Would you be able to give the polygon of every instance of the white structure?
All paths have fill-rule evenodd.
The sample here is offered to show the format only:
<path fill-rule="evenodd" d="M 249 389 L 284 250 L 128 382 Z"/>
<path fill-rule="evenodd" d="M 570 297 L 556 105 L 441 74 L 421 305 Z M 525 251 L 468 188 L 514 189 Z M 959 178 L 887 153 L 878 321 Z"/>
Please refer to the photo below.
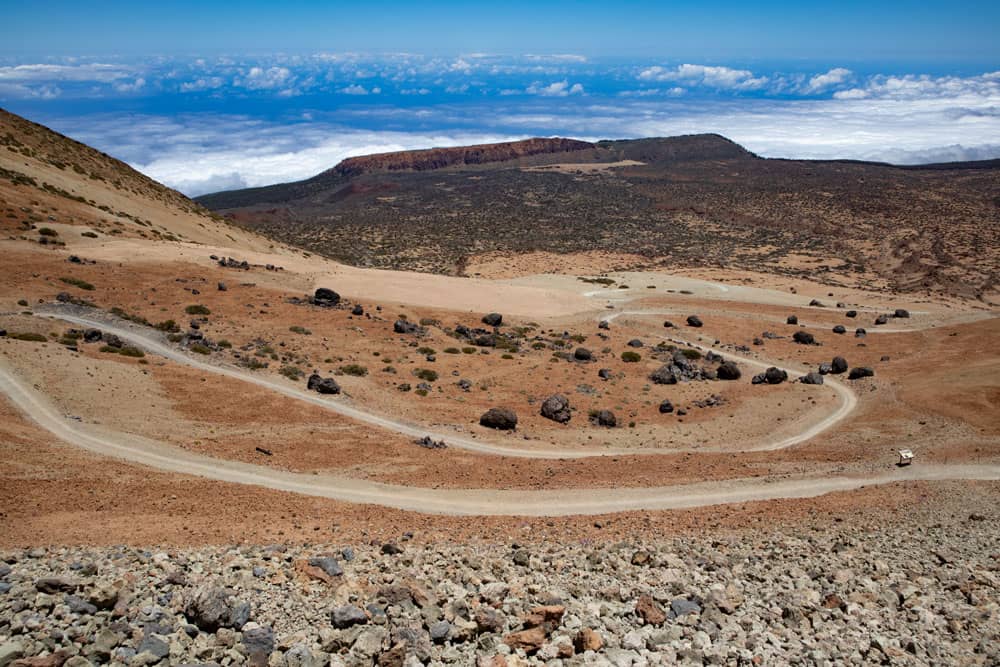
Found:
<path fill-rule="evenodd" d="M 906 466 L 910 465 L 913 461 L 914 457 L 912 450 L 908 449 L 902 449 L 898 451 L 899 455 L 899 466 Z"/>

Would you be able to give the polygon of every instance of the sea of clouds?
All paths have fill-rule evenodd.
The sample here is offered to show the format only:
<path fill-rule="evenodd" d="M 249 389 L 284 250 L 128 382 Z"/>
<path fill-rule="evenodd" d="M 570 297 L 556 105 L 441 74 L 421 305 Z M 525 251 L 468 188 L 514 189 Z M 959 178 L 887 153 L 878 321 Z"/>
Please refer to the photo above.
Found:
<path fill-rule="evenodd" d="M 766 157 L 867 159 L 903 164 L 1000 158 L 1000 71 L 884 73 L 843 66 L 825 66 L 814 71 L 715 64 L 593 61 L 575 54 L 508 56 L 469 54 L 454 58 L 432 58 L 409 54 L 368 55 L 319 53 L 260 57 L 151 58 L 127 60 L 63 59 L 41 62 L 0 62 L 0 104 L 123 159 L 145 173 L 190 195 L 306 178 L 333 166 L 345 157 L 387 151 L 558 135 L 586 139 L 643 137 L 708 132 L 720 133 Z"/>

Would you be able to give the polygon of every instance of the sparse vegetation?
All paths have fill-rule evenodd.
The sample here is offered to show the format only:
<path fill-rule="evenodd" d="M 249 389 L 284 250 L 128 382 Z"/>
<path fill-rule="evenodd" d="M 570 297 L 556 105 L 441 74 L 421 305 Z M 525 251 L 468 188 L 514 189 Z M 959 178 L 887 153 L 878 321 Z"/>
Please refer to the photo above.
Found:
<path fill-rule="evenodd" d="M 55 230 L 47 227 L 43 227 L 38 229 L 39 235 L 47 237 L 55 237 L 59 236 L 58 232 Z"/>
<path fill-rule="evenodd" d="M 308 329 L 297 325 L 289 327 L 289 331 L 297 334 L 304 335 L 311 335 L 312 332 Z"/>
<path fill-rule="evenodd" d="M 357 364 L 348 364 L 340 367 L 340 372 L 346 375 L 360 377 L 366 376 L 368 373 L 368 369 L 364 366 Z"/>
<path fill-rule="evenodd" d="M 93 284 L 81 279 L 69 277 L 61 277 L 60 281 L 87 291 L 92 291 L 96 288 Z"/>
<path fill-rule="evenodd" d="M 303 377 L 304 373 L 298 366 L 286 365 L 280 368 L 279 373 L 290 380 L 297 381 Z"/>
<path fill-rule="evenodd" d="M 211 314 L 210 309 L 203 305 L 194 304 L 186 307 L 185 312 L 189 315 L 207 315 Z"/>
<path fill-rule="evenodd" d="M 8 333 L 8 337 L 16 340 L 32 342 L 45 342 L 49 339 L 45 335 L 32 332 L 22 332 L 20 333 Z"/>
<path fill-rule="evenodd" d="M 189 349 L 190 351 L 198 354 L 207 355 L 211 353 L 211 348 L 201 343 L 197 343 L 190 346 Z"/>
<path fill-rule="evenodd" d="M 100 352 L 107 353 L 116 354 L 127 357 L 136 358 L 141 358 L 145 356 L 145 353 L 137 347 L 129 346 L 116 347 L 105 345 L 99 348 Z"/>
<path fill-rule="evenodd" d="M 413 375 L 418 378 L 424 380 L 428 382 L 433 382 L 437 380 L 439 376 L 437 372 L 433 370 L 420 368 L 413 371 Z"/>
<path fill-rule="evenodd" d="M 448 347 L 443 350 L 444 353 L 449 354 L 460 354 L 461 352 L 462 351 L 458 348 L 454 347 Z"/>
<path fill-rule="evenodd" d="M 641 360 L 641 354 L 632 350 L 626 350 L 621 353 L 621 357 L 622 361 L 629 363 L 633 363 L 637 362 Z"/>

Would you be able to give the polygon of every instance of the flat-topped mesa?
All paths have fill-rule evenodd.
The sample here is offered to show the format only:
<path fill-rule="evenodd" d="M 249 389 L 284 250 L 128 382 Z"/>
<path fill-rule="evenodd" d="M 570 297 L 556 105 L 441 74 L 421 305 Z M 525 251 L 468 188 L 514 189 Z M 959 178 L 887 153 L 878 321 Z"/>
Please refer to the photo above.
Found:
<path fill-rule="evenodd" d="M 332 169 L 338 174 L 349 177 L 377 171 L 424 171 L 459 165 L 474 165 L 508 161 L 539 154 L 550 154 L 592 149 L 595 145 L 588 142 L 563 138 L 534 138 L 518 141 L 457 147 L 394 152 L 347 158 Z"/>

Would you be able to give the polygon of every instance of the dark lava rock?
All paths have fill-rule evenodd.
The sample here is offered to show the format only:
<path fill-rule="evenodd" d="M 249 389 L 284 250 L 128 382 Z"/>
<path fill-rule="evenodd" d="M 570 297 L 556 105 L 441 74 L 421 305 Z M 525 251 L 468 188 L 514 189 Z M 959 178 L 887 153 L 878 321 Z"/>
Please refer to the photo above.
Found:
<path fill-rule="evenodd" d="M 542 405 L 540 412 L 541 416 L 559 423 L 567 423 L 571 418 L 571 411 L 568 399 L 563 394 L 554 394 L 545 400 Z"/>
<path fill-rule="evenodd" d="M 604 330 L 608 330 L 610 327 L 609 322 L 606 320 L 601 320 L 598 324 L 598 328 Z"/>
<path fill-rule="evenodd" d="M 764 374 L 764 378 L 768 384 L 778 384 L 784 382 L 788 377 L 787 373 L 785 370 L 774 367 L 769 367 Z"/>
<path fill-rule="evenodd" d="M 883 314 L 877 317 L 874 322 L 875 325 L 883 325 L 887 323 L 888 321 L 888 316 Z"/>
<path fill-rule="evenodd" d="M 310 390 L 314 390 L 322 394 L 339 394 L 341 390 L 337 382 L 332 378 L 324 378 L 314 372 L 308 379 L 306 387 Z"/>
<path fill-rule="evenodd" d="M 898 318 L 909 318 L 910 314 L 908 310 L 901 308 L 894 310 L 893 317 Z"/>
<path fill-rule="evenodd" d="M 394 332 L 398 334 L 416 334 L 421 333 L 422 330 L 420 326 L 409 321 L 400 319 L 395 322 L 393 326 Z"/>
<path fill-rule="evenodd" d="M 846 328 L 842 325 L 837 325 L 832 328 L 833 333 L 838 334 L 845 334 L 846 332 Z"/>
<path fill-rule="evenodd" d="M 605 368 L 603 368 L 598 371 L 598 375 L 601 379 L 605 380 L 609 379 L 612 375 L 612 370 Z"/>
<path fill-rule="evenodd" d="M 312 304 L 322 307 L 334 307 L 338 305 L 341 299 L 340 295 L 336 292 L 327 288 L 317 288 L 312 299 Z"/>
<path fill-rule="evenodd" d="M 243 632 L 242 642 L 247 651 L 250 664 L 254 667 L 267 667 L 270 655 L 274 649 L 275 639 L 273 630 L 269 627 L 264 626 L 251 628 Z"/>
<path fill-rule="evenodd" d="M 809 304 L 809 306 L 816 307 L 825 307 L 823 303 L 816 299 L 812 299 Z"/>
<path fill-rule="evenodd" d="M 677 384 L 679 380 L 678 374 L 673 365 L 669 364 L 665 364 L 655 371 L 650 376 L 650 380 L 656 384 L 663 384 L 668 385 Z"/>
<path fill-rule="evenodd" d="M 818 372 L 822 375 L 828 374 L 832 372 L 832 364 L 828 362 L 821 362 L 818 368 Z"/>
<path fill-rule="evenodd" d="M 798 319 L 796 315 L 791 315 L 787 317 L 786 322 L 789 325 L 797 325 L 798 323 Z"/>
<path fill-rule="evenodd" d="M 517 417 L 515 412 L 508 408 L 493 407 L 481 416 L 480 420 L 480 424 L 485 427 L 500 430 L 512 430 L 516 428 L 517 422 Z"/>
<path fill-rule="evenodd" d="M 351 314 L 355 316 L 360 316 L 364 315 L 364 308 L 359 304 L 355 304 L 352 309 Z"/>
<path fill-rule="evenodd" d="M 103 335 L 103 339 L 106 345 L 110 347 L 117 348 L 121 348 L 125 345 L 121 338 L 116 335 L 112 334 Z"/>
<path fill-rule="evenodd" d="M 840 356 L 835 356 L 832 360 L 830 364 L 830 372 L 837 374 L 845 373 L 848 369 L 848 363 L 845 358 Z"/>
<path fill-rule="evenodd" d="M 815 344 L 815 337 L 811 333 L 804 331 L 796 331 L 793 335 L 793 339 L 796 343 L 806 345 L 811 345 Z"/>
<path fill-rule="evenodd" d="M 403 553 L 404 549 L 394 543 L 389 542 L 382 544 L 380 550 L 383 555 L 398 555 Z"/>
<path fill-rule="evenodd" d="M 502 325 L 503 316 L 498 313 L 489 313 L 482 318 L 482 322 L 487 325 L 496 327 Z"/>
<path fill-rule="evenodd" d="M 98 329 L 85 329 L 83 336 L 84 341 L 88 343 L 92 343 L 100 341 L 103 337 L 103 333 Z"/>
<path fill-rule="evenodd" d="M 637 348 L 642 348 L 644 344 L 641 340 L 637 339 L 633 339 L 629 341 L 628 341 L 627 345 L 630 347 Z"/>
<path fill-rule="evenodd" d="M 847 379 L 854 380 L 874 376 L 874 370 L 869 367 L 855 367 L 850 370 L 850 372 Z"/>
<path fill-rule="evenodd" d="M 720 364 L 716 372 L 717 378 L 720 380 L 739 380 L 742 374 L 737 364 L 731 361 L 727 361 Z"/>
<path fill-rule="evenodd" d="M 221 281 L 217 283 L 217 290 L 220 291 L 227 291 L 227 286 L 224 281 L 222 283 Z"/>
<path fill-rule="evenodd" d="M 591 421 L 597 425 L 600 426 L 612 428 L 617 426 L 617 419 L 613 412 L 609 410 L 602 409 L 595 412 L 591 415 Z"/>
<path fill-rule="evenodd" d="M 672 403 L 669 399 L 665 399 L 660 403 L 659 408 L 659 412 L 662 414 L 668 414 L 674 412 L 674 407 Z"/>
<path fill-rule="evenodd" d="M 849 310 L 844 314 L 849 318 L 855 318 L 857 315 L 857 311 L 855 310 Z"/>
<path fill-rule="evenodd" d="M 703 326 L 702 320 L 696 315 L 688 316 L 686 321 L 688 326 L 697 328 Z"/>
<path fill-rule="evenodd" d="M 666 328 L 675 328 L 675 326 L 673 322 L 669 321 L 664 321 L 663 323 L 663 327 Z"/>
<path fill-rule="evenodd" d="M 330 613 L 331 622 L 336 629 L 345 629 L 353 626 L 366 624 L 368 620 L 366 613 L 361 609 L 352 605 L 345 605 L 333 608 Z"/>
<path fill-rule="evenodd" d="M 574 358 L 579 361 L 589 361 L 593 359 L 592 351 L 582 347 L 577 347 L 574 352 Z"/>
<path fill-rule="evenodd" d="M 865 329 L 863 328 L 857 328 L 855 331 L 855 337 L 857 338 L 861 338 L 866 337 L 867 333 Z"/>
<path fill-rule="evenodd" d="M 800 382 L 804 384 L 815 385 L 822 385 L 824 381 L 822 374 L 815 372 L 810 372 L 800 378 Z"/>
<path fill-rule="evenodd" d="M 232 592 L 217 586 L 204 585 L 194 591 L 193 596 L 189 599 L 185 608 L 185 614 L 200 630 L 208 632 L 214 632 L 223 627 L 239 630 L 249 620 L 250 612 L 250 604 L 237 600 Z"/>
<path fill-rule="evenodd" d="M 311 566 L 317 567 L 330 576 L 339 576 L 343 575 L 343 570 L 335 558 L 331 556 L 321 556 L 309 558 L 308 563 Z"/>

